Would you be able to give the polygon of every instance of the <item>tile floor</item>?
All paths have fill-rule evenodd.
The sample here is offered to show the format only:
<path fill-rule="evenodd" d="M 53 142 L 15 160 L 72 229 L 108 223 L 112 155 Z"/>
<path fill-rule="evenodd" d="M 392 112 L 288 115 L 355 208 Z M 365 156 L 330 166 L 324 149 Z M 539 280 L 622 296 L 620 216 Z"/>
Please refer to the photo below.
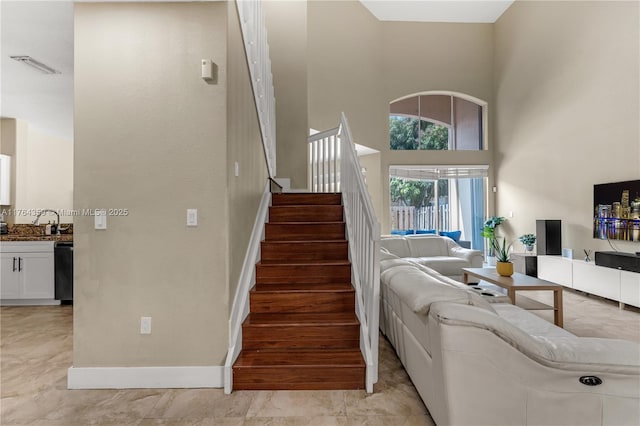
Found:
<path fill-rule="evenodd" d="M 127 426 L 132 425 L 319 425 L 434 425 L 433 421 L 389 344 L 382 337 L 380 351 L 380 379 L 373 394 L 369 395 L 362 391 L 238 391 L 226 396 L 221 389 L 81 390 L 66 390 L 67 369 L 72 363 L 72 306 L 52 307 L 0 307 L 1 340 L 0 345 L 0 425 L 76 426 L 93 425 Z"/>
<path fill-rule="evenodd" d="M 15 425 L 63 426 L 88 425 L 292 425 L 434 425 L 433 421 L 387 341 L 382 337 L 380 349 L 380 378 L 373 395 L 360 391 L 239 391 L 226 396 L 221 389 L 80 390 L 66 390 L 66 372 L 72 361 L 72 308 L 67 306 L 56 307 L 1 307 L 0 312 L 1 339 L 0 344 L 0 424 L 4 426 Z M 640 310 L 635 308 L 619 310 L 616 303 L 569 290 L 564 290 L 565 328 L 580 336 L 621 338 L 640 342 Z M 527 295 L 542 300 L 550 296 L 547 291 Z M 551 318 L 552 313 L 543 311 L 539 315 Z"/>

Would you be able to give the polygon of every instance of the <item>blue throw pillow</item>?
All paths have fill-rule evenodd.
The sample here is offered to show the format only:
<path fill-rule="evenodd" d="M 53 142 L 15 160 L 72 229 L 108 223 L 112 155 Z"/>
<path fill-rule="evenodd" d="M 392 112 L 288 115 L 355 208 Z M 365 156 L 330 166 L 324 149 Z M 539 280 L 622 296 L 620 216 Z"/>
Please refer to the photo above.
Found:
<path fill-rule="evenodd" d="M 426 230 L 422 229 L 423 230 L 416 230 L 416 234 L 436 234 L 436 230 L 434 229 L 430 229 Z"/>
<path fill-rule="evenodd" d="M 461 235 L 461 231 L 459 230 L 455 231 L 440 231 L 440 235 L 442 236 L 446 236 L 457 242 L 460 240 Z"/>
<path fill-rule="evenodd" d="M 410 235 L 414 233 L 414 231 L 412 230 L 392 230 L 391 233 L 391 235 Z"/>

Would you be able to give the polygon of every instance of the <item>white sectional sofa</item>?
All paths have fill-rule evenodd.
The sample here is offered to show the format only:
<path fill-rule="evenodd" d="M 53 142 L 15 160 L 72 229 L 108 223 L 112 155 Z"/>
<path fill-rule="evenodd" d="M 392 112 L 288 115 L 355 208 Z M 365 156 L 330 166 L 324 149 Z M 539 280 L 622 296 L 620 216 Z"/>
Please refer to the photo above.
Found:
<path fill-rule="evenodd" d="M 381 329 L 390 341 L 437 425 L 606 425 L 611 426 L 638 425 L 640 420 L 640 344 L 615 339 L 580 338 L 529 312 L 507 303 L 491 303 L 474 291 L 427 268 L 383 252 L 381 263 Z M 581 380 L 592 383 L 601 380 L 599 385 L 582 384 Z"/>
<path fill-rule="evenodd" d="M 462 280 L 462 268 L 477 268 L 482 267 L 483 258 L 481 251 L 468 249 L 461 247 L 450 238 L 436 235 L 417 235 L 415 236 L 385 236 L 381 238 L 381 247 L 394 255 L 428 267 L 452 279 Z"/>

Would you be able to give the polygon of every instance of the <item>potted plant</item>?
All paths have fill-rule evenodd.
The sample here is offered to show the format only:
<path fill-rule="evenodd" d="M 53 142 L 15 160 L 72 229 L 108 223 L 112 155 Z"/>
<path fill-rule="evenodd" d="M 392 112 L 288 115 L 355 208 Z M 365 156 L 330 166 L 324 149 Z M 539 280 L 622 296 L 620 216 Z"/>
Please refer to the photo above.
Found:
<path fill-rule="evenodd" d="M 484 223 L 481 235 L 487 239 L 488 246 L 487 253 L 487 263 L 492 266 L 495 265 L 494 248 L 494 243 L 496 236 L 496 229 L 499 225 L 505 221 L 505 217 L 492 216 L 487 219 Z"/>
<path fill-rule="evenodd" d="M 496 266 L 496 270 L 499 275 L 504 276 L 509 276 L 513 275 L 514 269 L 513 264 L 510 260 L 509 252 L 512 244 L 507 245 L 506 238 L 502 238 L 502 243 L 501 245 L 498 237 L 497 237 L 492 240 L 493 247 L 497 261 Z"/>
<path fill-rule="evenodd" d="M 519 237 L 519 241 L 524 245 L 527 252 L 531 252 L 536 241 L 536 236 L 533 234 L 525 234 Z"/>

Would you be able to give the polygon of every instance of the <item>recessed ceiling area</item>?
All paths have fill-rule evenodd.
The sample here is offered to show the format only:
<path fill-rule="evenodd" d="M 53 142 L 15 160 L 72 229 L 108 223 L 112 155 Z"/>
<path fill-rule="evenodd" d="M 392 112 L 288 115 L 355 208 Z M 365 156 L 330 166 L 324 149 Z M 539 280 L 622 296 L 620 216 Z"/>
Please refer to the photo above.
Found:
<path fill-rule="evenodd" d="M 30 126 L 47 134 L 68 140 L 73 140 L 73 1 L 2 1 L 0 5 L 1 11 L 1 78 L 0 115 L 4 118 L 14 118 L 28 121 Z M 26 55 L 60 72 L 59 74 L 46 74 L 10 57 Z"/>
<path fill-rule="evenodd" d="M 490 1 L 482 0 L 412 0 L 359 0 L 380 21 L 440 22 L 463 23 L 494 23 L 513 2 L 501 0 Z"/>

